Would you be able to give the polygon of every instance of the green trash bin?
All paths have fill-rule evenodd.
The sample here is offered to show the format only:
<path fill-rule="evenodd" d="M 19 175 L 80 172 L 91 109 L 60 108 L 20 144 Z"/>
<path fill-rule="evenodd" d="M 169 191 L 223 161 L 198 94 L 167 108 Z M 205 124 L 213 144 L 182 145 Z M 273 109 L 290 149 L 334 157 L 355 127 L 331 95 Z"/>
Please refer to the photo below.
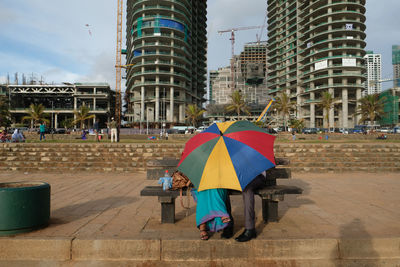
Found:
<path fill-rule="evenodd" d="M 50 186 L 48 183 L 40 182 L 14 182 L 10 183 L 0 183 L 0 236 L 9 235 L 31 231 L 48 225 L 50 216 Z"/>

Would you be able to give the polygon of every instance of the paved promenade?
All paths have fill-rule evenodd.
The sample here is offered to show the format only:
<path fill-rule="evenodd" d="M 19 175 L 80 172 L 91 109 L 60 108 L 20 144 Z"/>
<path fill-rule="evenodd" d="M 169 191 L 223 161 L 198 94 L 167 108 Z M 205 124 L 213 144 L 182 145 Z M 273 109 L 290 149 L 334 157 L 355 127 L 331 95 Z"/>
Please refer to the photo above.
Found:
<path fill-rule="evenodd" d="M 186 260 L 197 264 L 190 266 L 207 266 L 212 262 L 222 265 L 240 266 L 247 257 L 253 257 L 260 266 L 268 263 L 272 266 L 287 266 L 291 262 L 296 266 L 360 266 L 356 264 L 365 261 L 366 266 L 400 266 L 400 174 L 395 173 L 379 174 L 360 173 L 342 174 L 294 174 L 292 179 L 280 183 L 299 186 L 305 190 L 302 195 L 288 195 L 279 205 L 279 223 L 264 224 L 262 220 L 260 200 L 256 198 L 257 226 L 258 238 L 242 245 L 232 240 L 221 240 L 218 232 L 207 242 L 199 240 L 199 233 L 195 227 L 195 207 L 191 198 L 191 209 L 186 213 L 176 202 L 177 224 L 160 224 L 160 205 L 155 197 L 140 197 L 140 191 L 144 186 L 156 184 L 156 181 L 146 181 L 144 173 L 120 174 L 107 173 L 91 174 L 87 173 L 63 174 L 2 172 L 0 176 L 0 182 L 27 181 L 44 181 L 51 184 L 51 216 L 50 225 L 44 229 L 11 237 L 0 237 L 0 266 L 20 266 L 28 261 L 31 266 L 99 266 L 125 266 L 130 265 L 163 266 L 167 264 L 183 266 Z M 232 196 L 232 202 L 236 236 L 242 231 L 243 221 L 241 196 Z"/>

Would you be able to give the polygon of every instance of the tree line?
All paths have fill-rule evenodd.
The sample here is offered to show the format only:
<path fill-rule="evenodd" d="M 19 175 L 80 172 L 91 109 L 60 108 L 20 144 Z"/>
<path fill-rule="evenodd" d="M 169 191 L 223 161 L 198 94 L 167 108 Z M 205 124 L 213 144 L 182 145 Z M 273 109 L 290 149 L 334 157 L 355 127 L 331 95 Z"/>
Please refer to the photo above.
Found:
<path fill-rule="evenodd" d="M 358 123 L 364 125 L 367 121 L 371 124 L 385 115 L 384 108 L 385 98 L 379 98 L 379 94 L 367 95 L 359 100 L 358 106 L 356 114 L 362 116 Z M 276 97 L 272 107 L 278 113 L 282 119 L 282 124 L 285 129 L 289 126 L 300 131 L 304 126 L 304 120 L 300 119 L 290 118 L 290 113 L 296 111 L 296 102 L 290 100 L 289 95 L 283 92 Z M 246 103 L 242 94 L 239 90 L 235 90 L 230 97 L 230 104 L 221 107 L 223 112 L 229 112 L 237 115 L 238 121 L 242 114 L 250 115 L 250 108 Z M 330 110 L 341 103 L 339 99 L 335 99 L 329 91 L 322 92 L 321 98 L 315 100 L 317 108 L 323 111 L 325 115 L 324 122 L 324 128 L 329 128 Z M 205 109 L 201 108 L 194 104 L 189 104 L 186 108 L 186 120 L 190 122 L 192 126 L 197 127 L 203 119 L 204 112 L 212 114 L 219 111 L 215 105 L 210 105 Z M 22 118 L 22 122 L 30 121 L 32 127 L 42 122 L 49 123 L 49 118 L 50 114 L 44 113 L 45 107 L 41 104 L 31 104 L 25 113 L 29 114 Z M 79 109 L 74 111 L 75 118 L 64 122 L 64 127 L 69 128 L 80 124 L 80 128 L 85 128 L 86 120 L 93 119 L 95 115 L 90 115 L 90 109 L 83 104 Z M 12 124 L 11 119 L 8 100 L 6 97 L 0 97 L 0 127 L 8 127 Z"/>

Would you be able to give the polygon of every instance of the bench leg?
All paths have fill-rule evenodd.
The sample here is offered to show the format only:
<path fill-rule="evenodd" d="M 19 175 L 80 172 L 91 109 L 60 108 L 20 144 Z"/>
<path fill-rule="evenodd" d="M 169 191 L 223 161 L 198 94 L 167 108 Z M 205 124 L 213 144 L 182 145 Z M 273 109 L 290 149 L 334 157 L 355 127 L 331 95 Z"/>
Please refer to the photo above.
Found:
<path fill-rule="evenodd" d="M 263 219 L 265 223 L 272 222 L 277 222 L 278 220 L 278 201 L 274 201 L 267 199 L 262 199 L 262 211 Z"/>
<path fill-rule="evenodd" d="M 159 197 L 159 201 L 161 204 L 161 223 L 170 223 L 174 224 L 175 222 L 175 198 L 171 198 L 169 197 L 165 198 L 163 197 Z"/>

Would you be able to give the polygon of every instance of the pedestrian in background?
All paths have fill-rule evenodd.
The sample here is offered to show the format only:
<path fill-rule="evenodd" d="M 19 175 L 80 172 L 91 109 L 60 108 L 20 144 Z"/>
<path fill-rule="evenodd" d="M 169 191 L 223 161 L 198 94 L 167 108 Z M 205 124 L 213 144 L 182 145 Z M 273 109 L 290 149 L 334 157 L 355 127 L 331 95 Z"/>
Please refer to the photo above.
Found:
<path fill-rule="evenodd" d="M 99 119 L 96 119 L 95 123 L 94 124 L 94 128 L 93 126 L 95 133 L 95 137 L 98 143 L 99 141 L 100 143 L 99 132 Z"/>
<path fill-rule="evenodd" d="M 110 124 L 109 122 L 109 127 L 111 131 L 111 142 L 115 142 L 119 141 L 117 139 L 117 122 L 113 119 L 115 118 L 112 118 Z"/>
<path fill-rule="evenodd" d="M 44 141 L 45 139 L 45 135 L 46 127 L 45 122 L 42 122 L 39 128 L 40 136 L 40 141 L 42 141 L 42 137 Z"/>

